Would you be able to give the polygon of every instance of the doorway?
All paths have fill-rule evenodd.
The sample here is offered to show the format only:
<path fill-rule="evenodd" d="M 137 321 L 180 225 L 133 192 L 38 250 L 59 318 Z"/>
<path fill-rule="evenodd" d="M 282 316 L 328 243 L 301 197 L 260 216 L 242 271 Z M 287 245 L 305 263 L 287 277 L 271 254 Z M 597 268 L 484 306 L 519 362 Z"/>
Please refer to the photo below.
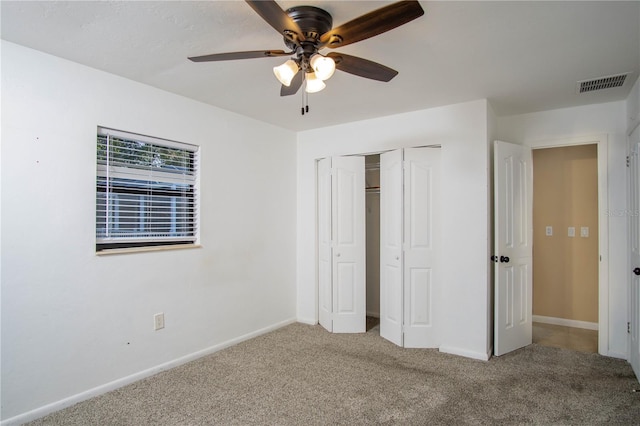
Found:
<path fill-rule="evenodd" d="M 598 177 L 597 144 L 586 144 L 533 150 L 533 343 L 592 352 L 597 352 L 598 306 Z"/>
<path fill-rule="evenodd" d="M 532 343 L 533 320 L 532 309 L 532 248 L 529 248 L 529 264 L 524 261 L 509 261 L 515 259 L 515 255 L 506 249 L 522 246 L 532 247 L 533 240 L 532 207 L 533 196 L 532 179 L 530 184 L 526 183 L 533 174 L 533 170 L 528 171 L 526 165 L 531 164 L 532 150 L 582 145 L 595 145 L 597 153 L 597 239 L 598 243 L 597 262 L 597 321 L 598 331 L 597 340 L 598 354 L 609 355 L 608 336 L 609 321 L 608 242 L 608 143 L 606 134 L 600 135 L 552 140 L 532 141 L 523 146 L 496 141 L 494 145 L 495 199 L 495 252 L 491 259 L 495 262 L 495 310 L 494 355 L 500 355 Z M 574 231 L 579 238 L 582 225 L 575 225 L 579 228 Z M 530 221 L 531 224 L 522 229 L 519 224 Z M 518 244 L 514 243 L 512 236 L 518 236 Z M 513 320 L 517 316 L 517 328 Z M 508 208 L 503 212 L 505 201 Z M 568 235 L 568 227 L 563 230 Z M 543 233 L 548 231 L 544 225 Z M 503 176 L 507 171 L 511 173 Z M 517 169 L 518 173 L 512 173 Z"/>

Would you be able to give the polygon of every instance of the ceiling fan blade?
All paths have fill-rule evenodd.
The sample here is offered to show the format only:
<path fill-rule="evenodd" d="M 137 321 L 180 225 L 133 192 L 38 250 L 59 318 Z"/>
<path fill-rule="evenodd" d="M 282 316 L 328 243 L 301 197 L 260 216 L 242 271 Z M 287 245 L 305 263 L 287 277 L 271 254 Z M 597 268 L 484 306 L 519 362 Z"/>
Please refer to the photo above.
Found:
<path fill-rule="evenodd" d="M 407 1 L 400 1 L 370 12 L 329 31 L 321 36 L 320 41 L 325 47 L 334 48 L 344 46 L 353 43 L 375 36 L 393 29 L 413 20 L 423 15 L 424 11 L 418 1 L 412 0 Z"/>
<path fill-rule="evenodd" d="M 327 56 L 332 58 L 336 64 L 336 69 L 362 77 L 380 81 L 387 82 L 394 78 L 399 72 L 395 70 L 378 63 L 361 58 L 340 53 L 334 52 L 330 52 Z"/>
<path fill-rule="evenodd" d="M 304 71 L 300 70 L 294 77 L 291 82 L 290 86 L 281 85 L 280 96 L 287 96 L 295 94 L 300 88 L 302 86 L 303 80 Z"/>
<path fill-rule="evenodd" d="M 268 57 L 289 56 L 295 52 L 285 52 L 282 50 L 268 50 L 266 51 L 252 51 L 234 52 L 214 54 L 192 57 L 187 58 L 194 62 L 224 61 L 230 60 L 247 59 Z"/>
<path fill-rule="evenodd" d="M 297 43 L 304 40 L 304 35 L 298 24 L 273 0 L 245 0 L 253 10 L 257 13 L 271 26 L 282 35 L 286 36 L 289 31 L 297 34 L 297 37 L 286 37 Z"/>

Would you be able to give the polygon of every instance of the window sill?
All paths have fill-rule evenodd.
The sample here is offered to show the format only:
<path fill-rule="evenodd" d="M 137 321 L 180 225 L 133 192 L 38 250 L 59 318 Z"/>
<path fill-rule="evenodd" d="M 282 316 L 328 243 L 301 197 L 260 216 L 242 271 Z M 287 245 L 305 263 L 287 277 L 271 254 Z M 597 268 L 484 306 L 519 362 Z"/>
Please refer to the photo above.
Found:
<path fill-rule="evenodd" d="M 187 249 L 202 248 L 201 244 L 183 244 L 179 245 L 169 245 L 163 246 L 143 247 L 121 248 L 107 249 L 94 253 L 98 256 L 105 256 L 123 254 L 133 253 L 150 252 L 154 252 L 174 250 L 182 250 Z"/>

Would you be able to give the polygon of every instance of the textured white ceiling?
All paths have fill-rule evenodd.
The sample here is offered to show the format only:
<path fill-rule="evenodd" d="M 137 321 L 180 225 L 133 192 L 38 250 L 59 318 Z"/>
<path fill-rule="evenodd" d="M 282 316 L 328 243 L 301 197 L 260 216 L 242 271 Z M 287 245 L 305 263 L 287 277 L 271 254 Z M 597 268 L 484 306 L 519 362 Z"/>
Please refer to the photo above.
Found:
<path fill-rule="evenodd" d="M 3 39 L 125 77 L 289 129 L 301 130 L 484 98 L 488 98 L 499 116 L 625 99 L 640 70 L 640 2 L 587 1 L 515 2 L 505 1 L 439 2 L 421 1 L 426 15 L 384 34 L 335 50 L 378 62 L 398 70 L 400 75 L 387 84 L 338 72 L 329 80 L 324 91 L 309 96 L 310 114 L 300 116 L 301 95 L 282 98 L 271 68 L 287 58 L 264 58 L 224 62 L 192 63 L 186 57 L 231 51 L 285 49 L 281 36 L 267 24 L 243 1 L 44 1 L 1 1 L 1 35 Z M 321 7 L 332 14 L 336 26 L 390 3 L 386 1 L 303 1 L 277 1 L 283 9 L 303 4 Z M 576 81 L 625 72 L 632 72 L 624 87 L 579 95 L 576 91 Z"/>

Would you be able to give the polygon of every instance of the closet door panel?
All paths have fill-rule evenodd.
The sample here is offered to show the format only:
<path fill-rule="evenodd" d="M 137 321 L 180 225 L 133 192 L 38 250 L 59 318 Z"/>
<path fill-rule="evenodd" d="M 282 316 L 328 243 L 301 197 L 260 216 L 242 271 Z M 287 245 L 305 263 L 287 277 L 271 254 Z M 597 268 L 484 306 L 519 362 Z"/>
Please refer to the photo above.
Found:
<path fill-rule="evenodd" d="M 355 314 L 357 309 L 356 303 L 356 297 L 357 285 L 355 285 L 356 265 L 354 262 L 342 262 L 338 261 L 337 264 L 335 288 L 336 290 L 336 307 L 335 311 L 339 314 Z"/>
<path fill-rule="evenodd" d="M 409 327 L 428 327 L 432 325 L 432 317 L 431 313 L 432 301 L 431 290 L 432 286 L 431 277 L 432 270 L 429 268 L 411 268 L 409 278 L 409 299 L 410 303 L 408 307 L 408 321 Z"/>
<path fill-rule="evenodd" d="M 428 348 L 440 347 L 440 336 L 437 319 L 438 315 L 439 279 L 438 262 L 439 223 L 440 171 L 440 148 L 409 148 L 404 151 L 404 236 L 405 245 L 403 272 L 406 288 L 404 295 L 404 324 L 404 347 Z"/>
<path fill-rule="evenodd" d="M 402 192 L 403 166 L 402 149 L 380 154 L 380 262 L 381 266 L 380 283 L 380 336 L 400 346 L 403 344 L 402 324 L 403 314 L 403 272 L 402 268 L 403 242 L 403 196 Z"/>
<path fill-rule="evenodd" d="M 332 254 L 333 308 L 333 332 L 348 333 L 365 332 L 366 317 L 365 278 L 365 255 L 366 251 L 365 240 L 365 170 L 364 157 L 352 156 L 354 157 L 332 157 L 332 216 L 333 250 Z"/>
<path fill-rule="evenodd" d="M 388 337 L 388 324 L 401 326 L 402 322 L 402 271 L 401 267 L 392 265 L 386 265 L 384 268 L 384 278 L 381 277 L 384 281 L 383 287 L 385 288 L 384 296 L 381 301 L 384 305 L 384 318 L 386 323 L 384 327 L 385 331 L 381 333 L 382 337 L 390 339 Z"/>

